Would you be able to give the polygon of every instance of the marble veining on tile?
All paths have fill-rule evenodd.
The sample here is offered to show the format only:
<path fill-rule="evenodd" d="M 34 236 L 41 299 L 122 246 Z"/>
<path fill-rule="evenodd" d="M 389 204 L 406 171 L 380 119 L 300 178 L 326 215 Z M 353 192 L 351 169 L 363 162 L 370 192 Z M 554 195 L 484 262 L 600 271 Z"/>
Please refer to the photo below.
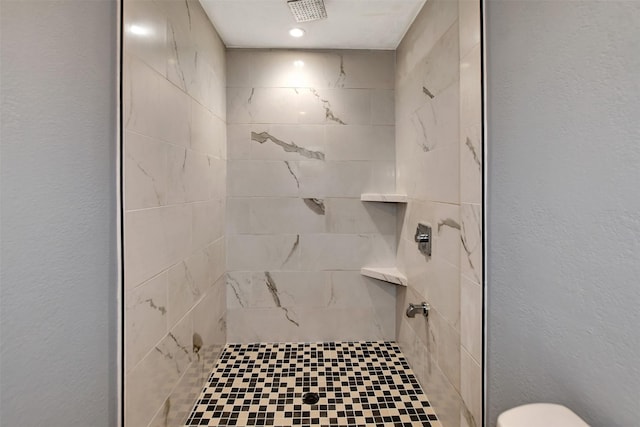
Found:
<path fill-rule="evenodd" d="M 334 84 L 334 87 L 344 87 L 347 76 L 345 69 L 344 62 L 344 57 L 343 55 L 339 55 L 340 60 L 338 78 L 337 76 L 336 80 Z"/>
<path fill-rule="evenodd" d="M 462 229 L 461 228 L 460 224 L 455 220 L 451 218 L 445 218 L 439 221 L 438 222 L 437 226 L 438 234 L 442 228 L 443 227 L 449 227 L 458 230 Z"/>
<path fill-rule="evenodd" d="M 265 272 L 265 283 L 270 293 L 277 308 L 282 309 L 287 320 L 299 328 L 300 324 L 290 316 L 290 312 L 288 308 L 283 306 L 281 302 L 280 297 L 277 286 L 273 278 L 269 272 Z"/>
<path fill-rule="evenodd" d="M 461 240 L 465 263 L 463 265 L 463 272 L 471 277 L 477 283 L 482 283 L 482 219 L 481 206 L 475 205 L 466 205 L 462 205 L 461 214 L 462 221 L 461 224 Z"/>
<path fill-rule="evenodd" d="M 297 176 L 294 172 L 289 161 L 284 161 L 285 164 L 290 174 L 294 179 L 296 183 L 297 188 L 300 188 L 300 182 Z"/>
<path fill-rule="evenodd" d="M 319 215 L 325 215 L 326 208 L 325 207 L 324 200 L 316 198 L 303 198 L 305 205 L 315 213 Z"/>
<path fill-rule="evenodd" d="M 296 235 L 296 240 L 294 241 L 292 246 L 287 256 L 284 261 L 283 260 L 282 266 L 286 265 L 296 251 L 299 245 L 300 241 L 300 235 Z"/>
<path fill-rule="evenodd" d="M 482 294 L 482 216 L 480 207 L 482 192 L 482 122 L 480 22 L 479 0 L 426 2 L 396 50 L 396 157 L 397 191 L 406 193 L 409 200 L 398 221 L 400 229 L 397 265 L 408 277 L 408 287 L 398 289 L 397 320 L 397 339 L 423 385 L 429 389 L 431 401 L 443 424 L 449 427 L 476 427 L 482 415 L 476 408 L 482 392 L 481 379 L 475 375 L 476 361 L 466 356 L 469 348 L 480 361 Z M 433 249 L 431 257 L 421 257 L 416 252 L 413 238 L 417 222 L 430 222 L 433 226 Z M 427 300 L 433 309 L 428 322 L 405 318 L 404 313 L 407 303 Z"/>
<path fill-rule="evenodd" d="M 476 149 L 470 139 L 469 137 L 465 138 L 465 145 L 471 153 L 472 157 L 478 168 L 480 170 L 482 169 L 482 165 Z"/>
<path fill-rule="evenodd" d="M 422 86 L 422 90 L 425 95 L 426 95 L 431 99 L 432 99 L 436 96 L 424 86 Z"/>
<path fill-rule="evenodd" d="M 317 90 L 313 88 L 309 88 L 309 90 L 314 97 L 321 103 L 323 108 L 325 112 L 325 120 L 330 121 L 343 125 L 347 124 L 340 118 L 336 116 L 332 110 L 331 106 L 330 101 L 322 97 Z"/>
<path fill-rule="evenodd" d="M 292 142 L 288 143 L 277 138 L 265 131 L 259 133 L 251 132 L 251 140 L 263 144 L 268 141 L 270 141 L 279 146 L 286 152 L 295 152 L 306 158 L 312 159 L 325 160 L 325 155 L 321 152 L 308 150 Z"/>
<path fill-rule="evenodd" d="M 124 30 L 123 75 L 124 153 L 125 291 L 125 422 L 127 426 L 172 427 L 183 424 L 226 338 L 226 294 L 228 287 L 224 280 L 226 252 L 224 235 L 227 185 L 225 48 L 199 2 L 195 0 L 174 1 L 170 2 L 126 0 L 123 6 L 123 29 L 143 23 L 150 33 L 144 37 Z"/>
<path fill-rule="evenodd" d="M 227 90 L 229 174 L 227 285 L 229 338 L 237 342 L 298 340 L 303 339 L 393 339 L 393 285 L 362 277 L 359 269 L 365 265 L 392 266 L 395 253 L 395 207 L 363 206 L 359 195 L 370 192 L 393 192 L 395 185 L 394 115 L 394 56 L 392 52 L 362 51 L 284 51 L 231 49 L 227 56 L 229 83 Z M 349 303 L 354 297 L 361 301 L 354 314 L 362 322 L 349 322 Z"/>

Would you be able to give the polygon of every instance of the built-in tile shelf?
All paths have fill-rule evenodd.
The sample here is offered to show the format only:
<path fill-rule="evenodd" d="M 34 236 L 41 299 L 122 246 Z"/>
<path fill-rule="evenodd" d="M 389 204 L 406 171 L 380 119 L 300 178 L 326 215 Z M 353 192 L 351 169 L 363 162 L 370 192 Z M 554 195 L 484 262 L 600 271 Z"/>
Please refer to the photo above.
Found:
<path fill-rule="evenodd" d="M 361 269 L 361 275 L 384 281 L 394 284 L 402 286 L 407 286 L 408 280 L 397 268 L 393 267 L 389 268 L 377 267 L 365 267 Z"/>
<path fill-rule="evenodd" d="M 409 197 L 405 194 L 389 193 L 362 193 L 361 196 L 361 201 L 374 202 L 399 203 L 407 203 Z"/>

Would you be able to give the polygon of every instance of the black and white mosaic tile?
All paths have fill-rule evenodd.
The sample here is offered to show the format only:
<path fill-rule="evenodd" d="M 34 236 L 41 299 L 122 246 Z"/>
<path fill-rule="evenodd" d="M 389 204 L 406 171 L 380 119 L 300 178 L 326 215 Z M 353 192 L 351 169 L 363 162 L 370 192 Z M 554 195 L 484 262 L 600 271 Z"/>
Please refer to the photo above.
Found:
<path fill-rule="evenodd" d="M 393 342 L 329 342 L 325 343 L 239 344 L 230 344 L 226 346 L 186 422 L 186 426 L 337 426 L 344 427 L 387 426 L 441 426 L 427 398 L 397 344 Z M 318 394 L 319 400 L 316 404 L 304 403 L 303 395 L 310 392 Z"/>

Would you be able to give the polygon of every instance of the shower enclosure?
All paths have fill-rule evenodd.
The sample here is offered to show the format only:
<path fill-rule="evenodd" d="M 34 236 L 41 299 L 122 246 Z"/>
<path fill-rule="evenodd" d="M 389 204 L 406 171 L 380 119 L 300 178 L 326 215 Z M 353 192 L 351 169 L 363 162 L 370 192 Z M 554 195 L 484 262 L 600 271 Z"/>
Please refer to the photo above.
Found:
<path fill-rule="evenodd" d="M 216 362 L 231 369 L 239 353 L 256 351 L 264 357 L 328 366 L 342 357 L 337 352 L 355 355 L 352 367 L 382 353 L 402 366 L 405 357 L 443 427 L 482 425 L 482 172 L 483 166 L 480 19 L 480 1 L 428 0 L 395 50 L 339 50 L 227 49 L 200 2 L 123 0 L 123 81 L 124 331 L 124 421 L 126 427 L 184 426 Z M 422 255 L 414 238 L 419 223 L 431 225 L 432 255 Z M 429 302 L 429 316 L 405 316 L 408 305 Z M 338 387 L 340 376 L 332 376 L 332 387 Z M 383 363 L 375 369 L 395 369 Z"/>

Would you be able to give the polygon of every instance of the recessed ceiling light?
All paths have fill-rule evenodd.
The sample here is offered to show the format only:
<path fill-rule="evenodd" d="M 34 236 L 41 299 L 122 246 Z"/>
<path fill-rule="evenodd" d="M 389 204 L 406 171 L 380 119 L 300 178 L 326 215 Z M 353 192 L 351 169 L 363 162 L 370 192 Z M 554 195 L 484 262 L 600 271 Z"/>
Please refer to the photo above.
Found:
<path fill-rule="evenodd" d="M 304 62 L 301 60 L 295 60 L 293 63 L 296 68 L 300 68 L 304 67 Z"/>
<path fill-rule="evenodd" d="M 296 37 L 297 38 L 302 37 L 305 33 L 305 31 L 303 29 L 299 28 L 294 28 L 290 30 L 289 33 L 292 37 Z"/>

